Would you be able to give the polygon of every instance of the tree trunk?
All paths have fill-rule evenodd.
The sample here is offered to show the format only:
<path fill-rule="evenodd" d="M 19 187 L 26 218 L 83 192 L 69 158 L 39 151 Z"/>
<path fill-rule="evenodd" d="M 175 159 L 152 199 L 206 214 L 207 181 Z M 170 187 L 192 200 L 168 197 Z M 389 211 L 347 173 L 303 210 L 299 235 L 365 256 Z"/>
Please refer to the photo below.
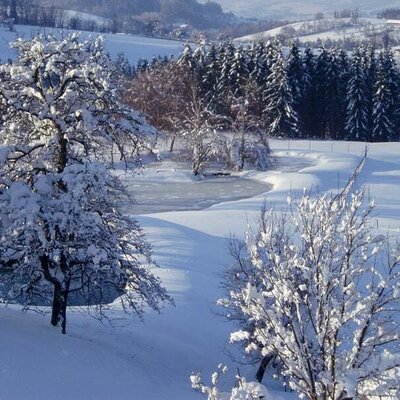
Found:
<path fill-rule="evenodd" d="M 52 284 L 54 289 L 53 296 L 52 306 L 51 325 L 57 326 L 59 320 L 63 302 L 62 293 L 62 287 L 60 282 L 50 274 L 50 261 L 48 255 L 44 255 L 39 257 L 41 264 L 42 269 L 45 279 Z"/>
<path fill-rule="evenodd" d="M 60 268 L 64 274 L 64 278 L 63 289 L 61 293 L 61 302 L 60 317 L 62 320 L 62 334 L 66 334 L 66 311 L 68 302 L 68 298 L 70 287 L 70 278 L 68 265 L 66 256 L 63 250 L 60 256 Z"/>
<path fill-rule="evenodd" d="M 68 301 L 69 290 L 70 284 L 70 280 L 67 280 L 65 287 L 65 289 L 63 292 L 62 296 L 63 300 L 61 312 L 62 322 L 62 334 L 66 334 L 66 325 L 67 321 L 66 316 Z"/>
<path fill-rule="evenodd" d="M 173 152 L 175 142 L 176 138 L 176 136 L 173 136 L 171 142 L 169 150 L 171 152 Z"/>
<path fill-rule="evenodd" d="M 61 289 L 61 285 L 58 281 L 57 283 L 53 283 L 54 285 L 54 289 L 52 306 L 51 325 L 56 326 L 57 326 L 60 319 L 60 317 L 63 305 L 63 298 Z"/>
<path fill-rule="evenodd" d="M 262 360 L 256 375 L 256 379 L 259 383 L 263 383 L 262 382 L 266 369 L 271 361 L 273 360 L 274 356 L 273 354 L 271 354 L 264 356 L 264 358 Z"/>
<path fill-rule="evenodd" d="M 67 152 L 68 152 L 67 148 L 68 144 L 68 140 L 64 137 L 64 133 L 61 131 L 59 131 L 58 134 L 59 147 L 56 161 L 57 171 L 58 173 L 62 173 L 64 170 L 67 164 Z"/>

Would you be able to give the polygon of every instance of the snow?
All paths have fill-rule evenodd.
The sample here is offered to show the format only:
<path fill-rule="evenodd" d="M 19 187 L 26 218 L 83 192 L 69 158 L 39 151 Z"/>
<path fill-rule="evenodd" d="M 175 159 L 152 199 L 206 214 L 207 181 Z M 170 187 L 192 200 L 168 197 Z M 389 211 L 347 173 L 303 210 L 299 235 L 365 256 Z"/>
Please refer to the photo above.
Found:
<path fill-rule="evenodd" d="M 288 192 L 294 198 L 307 187 L 321 192 L 334 191 L 343 186 L 360 159 L 366 144 L 353 142 L 272 140 L 270 144 L 276 156 L 284 158 L 286 163 L 291 160 L 297 168 L 280 168 L 265 172 L 252 172 L 251 178 L 273 186 L 270 191 L 245 199 L 226 201 L 202 210 L 174 211 L 138 216 L 139 220 L 153 246 L 155 258 L 161 267 L 157 273 L 175 300 L 177 306 L 167 308 L 159 315 L 154 312 L 146 313 L 144 323 L 137 320 L 116 320 L 117 327 L 104 325 L 77 310 L 69 313 L 69 332 L 65 335 L 49 325 L 49 317 L 30 313 L 24 314 L 16 307 L 0 308 L 0 400 L 73 399 L 131 399 L 162 400 L 201 399 L 200 395 L 191 390 L 189 377 L 194 372 L 200 372 L 203 377 L 210 377 L 220 362 L 228 366 L 231 373 L 228 384 L 233 382 L 236 366 L 226 354 L 226 350 L 234 352 L 235 346 L 229 344 L 230 334 L 235 328 L 216 314 L 215 301 L 221 296 L 220 273 L 222 266 L 230 262 L 227 246 L 229 236 L 232 232 L 242 238 L 248 224 L 255 224 L 263 202 L 278 209 L 287 205 Z M 400 143 L 369 144 L 367 161 L 360 177 L 370 197 L 376 199 L 376 223 L 383 231 L 397 229 L 400 225 L 400 210 L 398 206 L 400 195 Z M 270 392 L 287 400 L 297 398 L 294 394 L 284 393 L 276 382 L 268 381 L 267 386 Z M 157 183 L 174 181 L 175 171 L 167 166 Z M 174 183 L 180 182 L 188 189 L 188 178 L 183 171 Z M 241 373 L 253 379 L 254 370 L 240 366 Z M 158 174 L 153 171 L 148 179 L 155 182 Z M 122 316 L 116 304 L 115 317 Z M 146 173 L 137 180 L 147 181 Z M 299 166 L 300 159 L 309 161 Z"/>
<path fill-rule="evenodd" d="M 105 25 L 113 21 L 109 18 L 102 17 L 97 15 L 87 13 L 73 10 L 64 10 L 63 13 L 64 17 L 65 17 L 70 20 L 74 18 L 81 19 L 79 20 L 86 21 L 92 21 L 98 24 L 99 25 Z"/>
<path fill-rule="evenodd" d="M 135 214 L 148 213 L 156 213 L 166 211 L 176 211 L 201 210 L 223 202 L 247 198 L 266 193 L 272 186 L 263 181 L 263 175 L 253 171 L 249 171 L 242 173 L 233 173 L 229 176 L 219 175 L 206 175 L 202 177 L 194 177 L 190 170 L 191 166 L 187 163 L 166 160 L 159 163 L 153 163 L 145 166 L 139 175 L 124 171 L 119 176 L 126 182 L 134 197 L 136 203 L 132 205 L 127 205 L 128 209 Z M 313 164 L 313 160 L 306 157 L 297 157 L 294 161 L 293 157 L 275 156 L 270 169 L 282 172 L 297 171 Z"/>
<path fill-rule="evenodd" d="M 140 58 L 146 58 L 150 60 L 154 57 L 161 56 L 179 55 L 183 48 L 183 43 L 171 40 L 150 38 L 119 33 L 115 34 L 101 34 L 93 32 L 82 32 L 81 36 L 83 40 L 100 35 L 104 37 L 104 45 L 105 49 L 114 60 L 119 53 L 124 53 L 129 62 L 136 64 Z M 28 39 L 38 34 L 51 33 L 57 36 L 65 35 L 77 31 L 67 30 L 61 31 L 55 28 L 43 28 L 32 26 L 15 25 L 15 32 L 11 32 L 4 27 L 0 27 L 0 59 L 3 60 L 13 59 L 16 55 L 16 51 L 9 48 L 9 43 L 13 41 L 18 37 Z"/>
<path fill-rule="evenodd" d="M 393 21 L 374 18 L 365 18 L 363 17 L 358 19 L 357 25 L 349 18 L 343 18 L 339 19 L 327 18 L 319 20 L 313 20 L 297 22 L 255 34 L 247 35 L 234 40 L 238 42 L 249 42 L 264 38 L 272 38 L 281 35 L 292 33 L 294 38 L 298 38 L 302 42 L 315 42 L 318 40 L 344 40 L 345 38 L 360 39 L 365 38 L 367 32 L 370 36 L 371 33 L 380 34 L 388 29 L 388 25 L 393 24 Z"/>
<path fill-rule="evenodd" d="M 369 14 L 375 16 L 377 12 L 387 8 L 397 8 L 399 5 L 399 0 L 381 0 L 378 2 L 375 0 L 338 0 L 334 2 L 327 0 L 284 0 L 280 1 L 272 0 L 253 0 L 245 2 L 241 0 L 218 0 L 225 11 L 231 11 L 240 16 L 253 18 L 278 19 L 286 20 L 291 19 L 310 18 L 314 17 L 316 13 L 321 12 L 327 14 L 331 14 L 335 11 L 349 8 L 353 9 L 358 8 L 363 15 Z"/>

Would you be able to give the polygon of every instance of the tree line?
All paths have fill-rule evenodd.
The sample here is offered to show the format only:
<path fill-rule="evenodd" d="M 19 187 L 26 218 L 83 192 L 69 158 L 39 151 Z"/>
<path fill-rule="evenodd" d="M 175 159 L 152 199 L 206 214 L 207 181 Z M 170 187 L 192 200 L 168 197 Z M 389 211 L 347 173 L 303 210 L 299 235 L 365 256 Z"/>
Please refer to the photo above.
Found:
<path fill-rule="evenodd" d="M 52 5 L 48 5 L 44 6 L 32 0 L 0 0 L 0 20 L 7 21 L 11 29 L 13 29 L 13 24 L 31 25 L 36 26 L 75 29 L 91 31 L 108 32 L 115 30 L 114 21 L 99 23 L 92 19 L 79 18 L 79 14 L 71 15 L 63 9 L 58 6 Z"/>
<path fill-rule="evenodd" d="M 371 46 L 359 46 L 350 54 L 343 49 L 328 49 L 323 47 L 317 51 L 307 48 L 302 51 L 295 42 L 288 48 L 283 48 L 279 41 L 260 42 L 248 46 L 236 45 L 230 42 L 207 45 L 203 43 L 194 49 L 187 45 L 179 59 L 169 61 L 168 66 L 164 60 L 150 62 L 140 61 L 133 81 L 143 81 L 144 73 L 151 77 L 146 85 L 153 85 L 167 70 L 171 79 L 183 79 L 182 68 L 189 70 L 205 108 L 216 115 L 227 117 L 226 121 L 232 120 L 233 104 L 242 103 L 248 119 L 264 130 L 267 136 L 294 138 L 315 138 L 380 142 L 385 141 L 398 141 L 400 132 L 400 114 L 399 99 L 400 77 L 398 66 L 391 50 L 387 47 L 379 51 Z M 140 107 L 142 92 L 137 90 L 135 103 Z M 155 124 L 151 109 L 143 109 Z"/>

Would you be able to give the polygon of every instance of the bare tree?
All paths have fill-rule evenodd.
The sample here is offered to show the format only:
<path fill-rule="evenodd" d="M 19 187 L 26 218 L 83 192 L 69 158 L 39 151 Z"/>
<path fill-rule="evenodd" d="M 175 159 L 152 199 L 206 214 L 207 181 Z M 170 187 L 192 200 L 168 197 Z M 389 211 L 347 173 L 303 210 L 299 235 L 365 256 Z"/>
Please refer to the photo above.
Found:
<path fill-rule="evenodd" d="M 192 99 L 192 88 L 194 84 L 194 79 L 192 73 L 187 69 L 174 62 L 171 62 L 165 65 L 158 65 L 138 74 L 132 81 L 125 92 L 124 97 L 127 103 L 139 110 L 148 116 L 149 122 L 162 132 L 171 137 L 170 150 L 173 150 L 177 134 L 182 129 L 182 124 Z"/>

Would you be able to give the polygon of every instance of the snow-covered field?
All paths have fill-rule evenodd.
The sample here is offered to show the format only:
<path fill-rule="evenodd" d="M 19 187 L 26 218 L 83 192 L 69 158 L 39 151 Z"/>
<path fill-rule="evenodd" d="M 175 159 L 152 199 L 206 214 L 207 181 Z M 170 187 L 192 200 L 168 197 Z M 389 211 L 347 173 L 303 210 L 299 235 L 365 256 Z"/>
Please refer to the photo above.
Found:
<path fill-rule="evenodd" d="M 273 0 L 254 0 L 245 2 L 241 0 L 217 0 L 222 6 L 224 10 L 233 12 L 242 16 L 258 18 L 272 18 L 290 19 L 312 17 L 318 12 L 328 13 L 333 14 L 334 11 L 350 8 L 359 8 L 362 13 L 375 15 L 380 10 L 391 7 L 396 9 L 400 4 L 399 0 L 380 0 L 379 2 L 372 0 L 338 0 L 334 2 L 327 0 L 283 0 L 279 1 Z"/>
<path fill-rule="evenodd" d="M 365 39 L 367 34 L 371 36 L 380 34 L 389 29 L 392 31 L 392 35 L 398 36 L 399 31 L 397 27 L 390 21 L 374 18 L 367 18 L 363 17 L 358 19 L 357 25 L 349 18 L 336 19 L 332 18 L 327 18 L 319 20 L 312 20 L 292 23 L 281 27 L 276 28 L 263 32 L 242 37 L 234 40 L 241 42 L 249 42 L 261 39 L 270 38 L 282 35 L 298 39 L 302 42 L 315 42 L 319 40 L 326 41 L 326 40 Z"/>
<path fill-rule="evenodd" d="M 154 57 L 161 56 L 179 55 L 181 53 L 183 46 L 182 42 L 175 41 L 171 40 L 157 39 L 124 34 L 103 34 L 105 49 L 114 60 L 119 53 L 124 53 L 127 58 L 131 63 L 136 64 L 140 58 L 146 58 L 150 60 Z M 4 27 L 0 27 L 0 60 L 5 60 L 14 58 L 17 54 L 14 50 L 9 48 L 9 43 L 13 41 L 18 37 L 28 39 L 38 34 L 44 33 L 59 36 L 74 32 L 69 30 L 60 31 L 54 28 L 44 28 L 29 26 L 15 25 L 15 32 L 10 31 Z M 82 39 L 98 36 L 100 34 L 93 32 L 81 32 Z"/>
<path fill-rule="evenodd" d="M 200 371 L 206 380 L 221 361 L 230 367 L 231 378 L 236 372 L 236 366 L 227 355 L 227 351 L 234 351 L 234 347 L 228 343 L 229 333 L 233 328 L 228 322 L 217 315 L 215 301 L 221 296 L 220 275 L 221 268 L 230 261 L 226 244 L 231 233 L 242 237 L 248 223 L 254 225 L 263 202 L 278 209 L 285 206 L 288 192 L 298 196 L 306 187 L 322 192 L 336 190 L 344 185 L 364 150 L 364 143 L 347 142 L 293 141 L 272 140 L 272 148 L 276 155 L 285 159 L 285 163 L 295 165 L 302 169 L 280 167 L 268 172 L 253 172 L 250 177 L 273 187 L 270 191 L 253 197 L 216 204 L 206 209 L 141 215 L 138 218 L 153 245 L 155 257 L 161 268 L 158 272 L 177 305 L 166 309 L 162 314 L 148 313 L 143 323 L 137 320 L 118 320 L 115 327 L 101 324 L 84 313 L 72 310 L 69 315 L 69 332 L 65 335 L 49 325 L 49 315 L 43 317 L 33 313 L 23 313 L 16 307 L 0 308 L 0 400 L 57 400 L 61 399 L 88 400 L 132 399 L 145 400 L 189 400 L 202 398 L 190 388 L 189 374 Z M 383 230 L 397 230 L 400 225 L 400 143 L 370 144 L 367 161 L 358 182 L 365 186 L 370 197 L 376 199 L 376 224 Z M 171 169 L 160 174 L 157 182 L 181 182 L 184 190 L 190 188 L 186 179 Z M 296 395 L 283 392 L 277 384 L 267 380 L 275 399 L 295 399 Z M 239 365 L 241 374 L 253 379 L 254 370 Z M 148 180 L 157 181 L 157 173 L 148 173 Z M 310 160 L 305 168 L 299 165 L 299 160 Z M 116 309 L 114 317 L 121 317 L 121 313 Z M 146 180 L 146 171 L 140 179 Z"/>

